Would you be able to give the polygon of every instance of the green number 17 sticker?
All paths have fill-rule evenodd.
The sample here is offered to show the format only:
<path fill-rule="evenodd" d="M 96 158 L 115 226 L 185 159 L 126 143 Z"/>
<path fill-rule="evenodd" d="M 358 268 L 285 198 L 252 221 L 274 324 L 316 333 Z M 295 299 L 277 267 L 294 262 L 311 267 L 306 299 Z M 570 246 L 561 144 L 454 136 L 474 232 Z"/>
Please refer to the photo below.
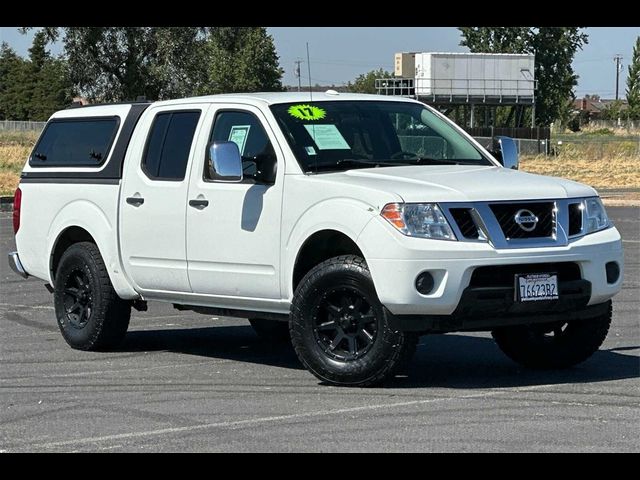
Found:
<path fill-rule="evenodd" d="M 289 107 L 288 112 L 293 117 L 303 120 L 319 120 L 325 118 L 326 112 L 324 109 L 314 106 L 306 104 L 301 104 L 297 105 L 293 105 Z"/>

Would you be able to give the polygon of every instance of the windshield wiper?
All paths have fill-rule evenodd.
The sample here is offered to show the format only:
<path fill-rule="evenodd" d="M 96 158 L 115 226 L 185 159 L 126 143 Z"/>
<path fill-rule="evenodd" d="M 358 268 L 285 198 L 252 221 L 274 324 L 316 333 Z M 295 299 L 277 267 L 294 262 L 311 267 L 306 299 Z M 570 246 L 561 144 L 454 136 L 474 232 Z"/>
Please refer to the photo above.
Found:
<path fill-rule="evenodd" d="M 422 157 L 414 159 L 409 159 L 419 165 L 428 163 L 432 163 L 439 164 L 437 163 L 448 164 L 459 164 L 459 160 L 443 159 L 439 159 L 427 157 Z"/>
<path fill-rule="evenodd" d="M 385 162 L 372 160 L 356 159 L 339 159 L 335 163 L 315 165 L 313 170 L 318 171 L 345 171 L 350 169 L 359 167 L 364 168 L 392 166 L 407 165 L 412 165 L 408 163 L 390 162 Z M 347 168 L 340 168 L 340 166 L 346 166 Z"/>
<path fill-rule="evenodd" d="M 392 164 L 385 164 L 384 162 L 364 160 L 358 159 L 340 159 L 333 163 L 327 164 L 322 164 L 314 166 L 313 170 L 318 171 L 344 171 L 348 170 L 352 168 L 364 168 L 377 167 L 389 165 L 394 165 Z M 339 168 L 342 166 L 346 166 L 348 168 Z"/>
<path fill-rule="evenodd" d="M 458 160 L 450 159 L 440 159 L 425 157 L 419 157 L 421 158 L 410 159 L 408 160 L 413 162 L 412 165 L 423 165 L 428 163 L 435 164 L 441 164 L 462 165 L 475 164 L 480 162 L 478 161 L 472 160 L 456 159 Z"/>
<path fill-rule="evenodd" d="M 345 164 L 357 166 L 362 165 L 378 167 L 395 166 L 407 166 L 412 165 L 412 163 L 392 161 L 377 161 L 373 160 L 353 159 L 341 159 L 336 162 L 336 166 Z"/>
<path fill-rule="evenodd" d="M 378 161 L 365 160 L 361 159 L 340 159 L 334 164 L 337 166 L 346 164 L 347 165 L 365 165 L 379 167 L 382 163 Z"/>

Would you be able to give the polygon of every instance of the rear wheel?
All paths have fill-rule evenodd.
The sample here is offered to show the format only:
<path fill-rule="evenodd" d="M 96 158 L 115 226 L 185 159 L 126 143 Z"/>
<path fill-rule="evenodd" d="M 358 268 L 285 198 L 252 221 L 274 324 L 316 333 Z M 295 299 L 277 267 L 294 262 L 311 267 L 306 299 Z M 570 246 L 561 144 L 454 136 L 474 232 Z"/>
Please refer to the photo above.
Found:
<path fill-rule="evenodd" d="M 395 373 L 414 349 L 417 336 L 405 334 L 392 326 L 387 312 L 378 299 L 368 267 L 362 258 L 351 254 L 330 259 L 314 267 L 300 282 L 293 299 L 290 326 L 292 342 L 298 356 L 305 367 L 321 380 L 334 385 L 355 386 L 369 386 L 381 383 Z"/>
<path fill-rule="evenodd" d="M 54 304 L 59 328 L 66 342 L 73 348 L 83 350 L 97 350 L 114 348 L 123 338 L 128 328 L 130 316 L 130 305 L 118 297 L 111 283 L 98 248 L 94 243 L 82 242 L 71 246 L 63 254 L 56 273 L 54 291 Z"/>
<path fill-rule="evenodd" d="M 605 339 L 611 322 L 612 312 L 611 300 L 609 303 L 608 313 L 592 319 L 531 325 L 504 327 L 494 330 L 492 334 L 501 350 L 510 358 L 526 367 L 543 369 L 564 368 L 573 366 L 587 359 L 597 351 Z"/>

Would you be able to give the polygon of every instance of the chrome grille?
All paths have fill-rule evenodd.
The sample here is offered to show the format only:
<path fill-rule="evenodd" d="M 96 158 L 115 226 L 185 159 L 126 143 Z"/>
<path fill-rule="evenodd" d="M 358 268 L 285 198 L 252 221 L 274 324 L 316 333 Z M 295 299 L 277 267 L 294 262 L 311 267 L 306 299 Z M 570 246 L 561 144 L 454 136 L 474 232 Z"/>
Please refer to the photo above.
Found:
<path fill-rule="evenodd" d="M 463 237 L 467 239 L 479 239 L 479 231 L 473 219 L 470 208 L 451 208 L 450 211 Z"/>
<path fill-rule="evenodd" d="M 551 237 L 554 233 L 555 221 L 554 202 L 527 202 L 525 203 L 494 203 L 489 205 L 499 224 L 506 240 L 517 239 L 538 238 Z M 533 213 L 538 219 L 537 223 L 531 231 L 526 230 L 516 222 L 516 217 L 517 213 L 524 210 Z"/>
<path fill-rule="evenodd" d="M 569 241 L 584 234 L 581 206 L 584 202 L 580 197 L 570 199 L 538 200 L 522 200 L 513 202 L 493 201 L 446 202 L 439 204 L 453 230 L 458 241 L 471 242 L 486 242 L 498 249 L 563 246 L 568 245 Z M 519 220 L 527 228 L 523 229 L 515 221 L 515 215 L 521 210 L 528 210 L 539 219 L 533 230 L 525 221 L 529 214 L 520 215 Z"/>

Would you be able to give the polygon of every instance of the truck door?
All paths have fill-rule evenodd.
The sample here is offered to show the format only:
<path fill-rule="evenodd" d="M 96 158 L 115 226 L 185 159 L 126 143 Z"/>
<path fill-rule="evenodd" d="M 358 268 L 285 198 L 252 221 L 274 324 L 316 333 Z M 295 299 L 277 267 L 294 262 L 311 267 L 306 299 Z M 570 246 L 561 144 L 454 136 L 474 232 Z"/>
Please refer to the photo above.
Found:
<path fill-rule="evenodd" d="M 191 292 L 187 271 L 185 233 L 185 220 L 190 166 L 194 153 L 194 139 L 203 120 L 207 106 L 201 104 L 185 105 L 175 106 L 150 107 L 135 130 L 140 133 L 132 138 L 126 160 L 120 199 L 120 246 L 125 269 L 138 290 L 144 292 L 166 292 Z"/>
<path fill-rule="evenodd" d="M 280 227 L 284 173 L 283 154 L 264 116 L 259 109 L 249 106 L 242 107 L 216 104 L 211 106 L 201 136 L 206 135 L 206 141 L 198 141 L 204 147 L 210 141 L 234 141 L 238 146 L 243 159 L 244 179 L 241 183 L 226 183 L 212 180 L 206 167 L 206 147 L 202 148 L 194 162 L 188 194 L 187 218 L 187 253 L 190 283 L 195 294 L 237 298 L 236 305 L 242 305 L 242 298 L 280 299 Z M 256 179 L 256 162 L 265 160 L 278 162 L 275 183 L 268 184 Z"/>

